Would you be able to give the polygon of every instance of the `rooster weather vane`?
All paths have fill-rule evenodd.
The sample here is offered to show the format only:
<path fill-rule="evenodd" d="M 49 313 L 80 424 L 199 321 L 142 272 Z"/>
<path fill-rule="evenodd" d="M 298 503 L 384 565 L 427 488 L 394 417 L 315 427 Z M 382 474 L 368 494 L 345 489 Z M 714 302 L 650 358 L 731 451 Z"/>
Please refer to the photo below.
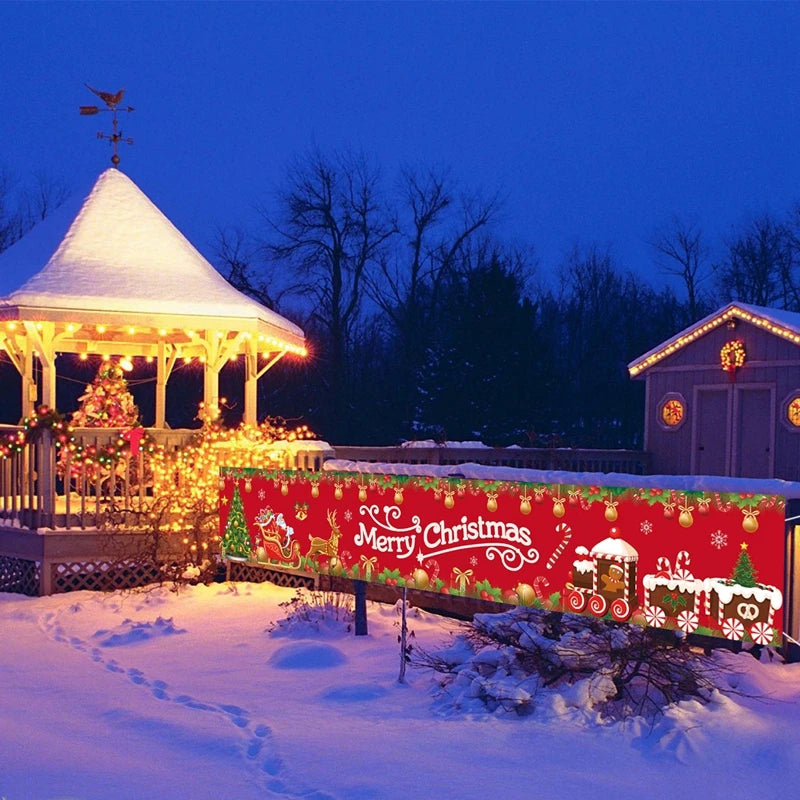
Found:
<path fill-rule="evenodd" d="M 112 163 L 116 169 L 121 161 L 118 153 L 118 142 L 124 142 L 132 146 L 134 140 L 129 137 L 124 137 L 122 131 L 118 131 L 118 125 L 117 112 L 131 112 L 135 110 L 132 106 L 120 107 L 125 89 L 121 89 L 115 93 L 100 91 L 85 83 L 86 87 L 100 98 L 108 107 L 104 109 L 96 105 L 80 106 L 80 115 L 95 115 L 103 111 L 112 111 L 112 120 L 113 130 L 112 134 L 97 132 L 97 139 L 108 139 L 113 147 Z"/>

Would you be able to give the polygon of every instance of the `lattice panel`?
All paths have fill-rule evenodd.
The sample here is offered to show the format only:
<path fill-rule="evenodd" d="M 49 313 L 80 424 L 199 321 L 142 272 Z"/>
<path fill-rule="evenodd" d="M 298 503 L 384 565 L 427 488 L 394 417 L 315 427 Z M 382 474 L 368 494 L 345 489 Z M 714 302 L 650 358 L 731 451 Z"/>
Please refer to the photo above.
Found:
<path fill-rule="evenodd" d="M 52 564 L 52 583 L 53 593 L 61 593 L 80 590 L 107 591 L 140 587 L 159 580 L 161 573 L 158 566 L 151 562 L 146 562 L 125 564 L 104 562 L 89 562 L 71 563 Z"/>
<path fill-rule="evenodd" d="M 38 562 L 6 556 L 0 556 L 0 591 L 35 596 L 39 594 L 40 572 L 40 566 Z"/>
<path fill-rule="evenodd" d="M 314 576 L 301 575 L 270 569 L 239 562 L 230 562 L 230 580 L 247 582 L 260 583 L 268 581 L 282 587 L 295 588 L 306 588 L 313 589 L 315 585 Z"/>

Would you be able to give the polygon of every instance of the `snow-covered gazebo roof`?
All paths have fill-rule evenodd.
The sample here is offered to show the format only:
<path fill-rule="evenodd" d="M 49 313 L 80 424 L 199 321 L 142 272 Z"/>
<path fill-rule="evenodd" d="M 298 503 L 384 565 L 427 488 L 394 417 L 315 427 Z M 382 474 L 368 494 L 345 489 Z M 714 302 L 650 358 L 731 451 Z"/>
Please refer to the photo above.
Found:
<path fill-rule="evenodd" d="M 216 402 L 219 371 L 226 361 L 243 355 L 247 361 L 245 403 L 245 420 L 255 422 L 255 388 L 257 379 L 284 354 L 306 355 L 302 329 L 233 288 L 126 175 L 112 167 L 101 174 L 87 196 L 70 199 L 0 256 L 0 343 L 23 375 L 32 384 L 31 370 L 26 366 L 34 353 L 44 366 L 42 402 L 55 405 L 55 354 L 59 352 L 158 358 L 159 374 L 156 384 L 163 388 L 176 358 L 197 359 L 205 365 L 205 401 Z M 23 387 L 23 406 L 29 406 L 30 388 Z M 163 424 L 163 396 L 155 423 Z"/>

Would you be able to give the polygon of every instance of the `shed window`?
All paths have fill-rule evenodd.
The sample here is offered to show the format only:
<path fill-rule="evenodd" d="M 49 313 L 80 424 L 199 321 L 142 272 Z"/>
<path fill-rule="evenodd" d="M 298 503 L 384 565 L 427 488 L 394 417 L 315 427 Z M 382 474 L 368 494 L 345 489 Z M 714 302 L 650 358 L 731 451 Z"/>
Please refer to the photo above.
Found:
<path fill-rule="evenodd" d="M 787 419 L 790 425 L 797 428 L 800 428 L 800 395 L 795 395 L 789 402 L 787 406 Z"/>
<path fill-rule="evenodd" d="M 680 395 L 669 395 L 662 399 L 659 409 L 659 422 L 666 428 L 672 430 L 676 429 L 681 426 L 685 419 L 686 413 L 686 406 L 684 398 Z"/>

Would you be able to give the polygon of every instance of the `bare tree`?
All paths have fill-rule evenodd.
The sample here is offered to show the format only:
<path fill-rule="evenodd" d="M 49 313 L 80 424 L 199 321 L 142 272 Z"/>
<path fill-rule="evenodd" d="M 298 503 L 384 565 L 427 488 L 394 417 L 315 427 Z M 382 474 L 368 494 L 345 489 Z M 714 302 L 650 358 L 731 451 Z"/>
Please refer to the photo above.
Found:
<path fill-rule="evenodd" d="M 656 254 L 657 264 L 664 273 L 678 277 L 683 281 L 687 294 L 688 323 L 698 319 L 698 310 L 700 291 L 700 286 L 708 280 L 712 273 L 712 269 L 708 262 L 709 250 L 704 240 L 702 231 L 697 222 L 673 216 L 668 223 L 656 231 L 649 242 Z"/>
<path fill-rule="evenodd" d="M 14 191 L 14 180 L 6 169 L 0 167 L 0 253 L 8 248 L 23 235 L 26 229 L 25 220 L 20 212 L 19 204 Z"/>
<path fill-rule="evenodd" d="M 286 188 L 278 198 L 279 211 L 276 218 L 263 214 L 274 235 L 266 250 L 270 259 L 297 276 L 298 290 L 310 301 L 312 326 L 322 335 L 326 357 L 323 372 L 323 380 L 327 393 L 328 413 L 335 419 L 344 420 L 348 379 L 348 356 L 354 332 L 360 320 L 368 269 L 380 260 L 383 250 L 396 231 L 396 223 L 387 208 L 381 193 L 379 169 L 362 154 L 342 153 L 329 157 L 314 149 L 308 156 L 292 162 L 286 177 Z"/>
<path fill-rule="evenodd" d="M 35 174 L 31 187 L 19 185 L 17 180 L 13 178 L 7 170 L 0 168 L 0 252 L 8 248 L 24 235 L 38 222 L 43 220 L 65 201 L 69 193 L 68 187 L 62 180 L 50 177 L 41 172 Z"/>
<path fill-rule="evenodd" d="M 792 251 L 786 225 L 767 214 L 753 219 L 739 229 L 727 243 L 727 254 L 719 270 L 719 285 L 724 294 L 740 301 L 761 306 L 790 307 L 797 288 L 792 278 Z"/>
<path fill-rule="evenodd" d="M 212 246 L 215 264 L 233 287 L 250 296 L 266 307 L 279 311 L 283 298 L 299 290 L 297 284 L 286 280 L 287 272 L 276 268 L 276 264 L 272 262 L 265 262 L 262 256 L 263 247 L 240 227 L 219 228 L 216 231 Z"/>

